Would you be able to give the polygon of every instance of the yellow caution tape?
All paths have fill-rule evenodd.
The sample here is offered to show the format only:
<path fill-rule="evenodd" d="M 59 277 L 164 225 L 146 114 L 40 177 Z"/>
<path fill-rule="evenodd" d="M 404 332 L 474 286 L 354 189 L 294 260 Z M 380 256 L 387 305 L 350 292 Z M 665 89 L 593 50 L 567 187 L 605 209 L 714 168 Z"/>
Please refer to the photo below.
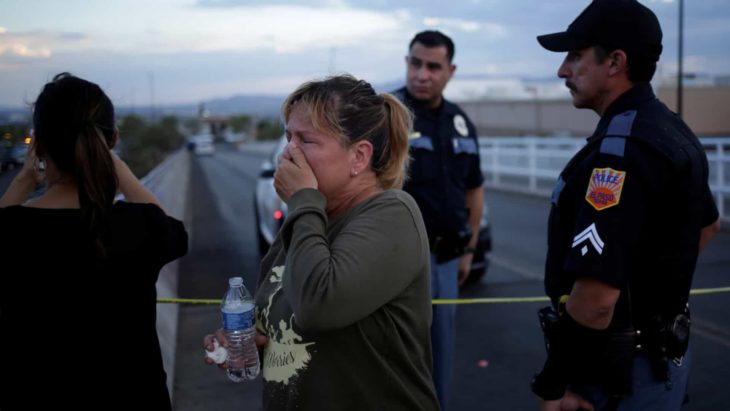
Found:
<path fill-rule="evenodd" d="M 456 305 L 471 304 L 484 304 L 507 303 L 520 303 L 543 302 L 549 301 L 549 297 L 506 297 L 504 298 L 482 298 L 460 299 L 436 299 L 432 300 L 433 305 L 452 304 Z"/>
<path fill-rule="evenodd" d="M 433 305 L 451 304 L 455 305 L 474 304 L 520 303 L 549 302 L 549 297 L 506 297 L 502 298 L 496 297 L 494 298 L 449 299 L 438 299 L 432 300 Z M 158 298 L 157 303 L 182 304 L 193 304 L 212 305 L 221 304 L 221 299 L 196 299 L 174 298 Z M 730 287 L 720 287 L 716 288 L 712 288 L 694 289 L 690 291 L 690 295 L 705 295 L 730 292 Z"/>
<path fill-rule="evenodd" d="M 730 292 L 730 287 L 719 287 L 717 288 L 712 288 L 696 289 L 690 290 L 690 295 L 701 295 L 712 294 Z"/>

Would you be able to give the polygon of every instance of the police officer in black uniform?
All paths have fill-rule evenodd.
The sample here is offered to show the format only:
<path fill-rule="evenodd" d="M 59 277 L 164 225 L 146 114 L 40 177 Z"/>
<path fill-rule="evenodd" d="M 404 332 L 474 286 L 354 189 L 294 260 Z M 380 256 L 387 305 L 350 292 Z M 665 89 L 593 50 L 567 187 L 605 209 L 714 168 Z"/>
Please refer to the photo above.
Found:
<path fill-rule="evenodd" d="M 407 70 L 406 86 L 393 93 L 415 113 L 414 132 L 410 141 L 412 161 L 409 176 L 403 188 L 414 197 L 423 215 L 431 246 L 432 297 L 442 299 L 458 298 L 458 286 L 468 275 L 477 241 L 484 198 L 483 182 L 475 127 L 459 107 L 443 98 L 442 92 L 456 69 L 452 61 L 454 54 L 454 45 L 451 39 L 438 31 L 424 31 L 416 35 L 409 44 L 409 53 L 406 58 Z M 452 376 L 456 309 L 454 305 L 434 305 L 431 332 L 434 366 L 434 382 L 442 410 L 446 409 L 449 387 Z"/>
<path fill-rule="evenodd" d="M 635 0 L 594 0 L 564 32 L 538 36 L 538 41 L 546 50 L 568 52 L 557 74 L 566 81 L 576 107 L 592 109 L 602 116 L 594 133 L 563 170 L 553 193 L 549 221 L 545 287 L 553 305 L 539 312 L 549 354 L 541 372 L 533 380 L 532 387 L 543 410 L 575 409 L 678 410 L 685 397 L 690 356 L 687 350 L 690 324 L 688 298 L 698 253 L 719 229 L 718 213 L 709 189 L 707 160 L 701 144 L 684 122 L 655 97 L 650 84 L 662 49 L 660 24 L 653 12 Z"/>

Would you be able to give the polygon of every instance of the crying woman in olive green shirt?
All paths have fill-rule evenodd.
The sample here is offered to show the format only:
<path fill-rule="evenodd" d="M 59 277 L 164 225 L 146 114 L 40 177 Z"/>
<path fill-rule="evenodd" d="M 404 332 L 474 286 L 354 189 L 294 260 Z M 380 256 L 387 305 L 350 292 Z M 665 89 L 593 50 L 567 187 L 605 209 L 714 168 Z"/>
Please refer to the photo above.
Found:
<path fill-rule="evenodd" d="M 280 197 L 288 204 L 289 214 L 279 234 L 262 263 L 256 300 L 258 337 L 263 352 L 264 410 L 439 410 L 431 378 L 429 246 L 422 217 L 413 199 L 401 190 L 408 157 L 409 112 L 392 95 L 376 93 L 368 83 L 345 75 L 303 84 L 282 105 L 289 143 L 278 165 L 274 184 Z M 213 335 L 205 337 L 205 347 L 212 349 Z M 226 345 L 220 329 L 214 336 Z"/>

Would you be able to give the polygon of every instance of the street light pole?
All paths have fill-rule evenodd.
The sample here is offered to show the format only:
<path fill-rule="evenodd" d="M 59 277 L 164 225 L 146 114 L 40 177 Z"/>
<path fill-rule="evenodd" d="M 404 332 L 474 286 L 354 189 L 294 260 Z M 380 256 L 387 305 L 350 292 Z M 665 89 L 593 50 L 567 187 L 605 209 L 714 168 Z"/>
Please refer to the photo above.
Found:
<path fill-rule="evenodd" d="M 677 113 L 680 118 L 682 118 L 683 112 L 683 44 L 683 15 L 684 13 L 683 0 L 679 0 L 679 12 L 678 51 L 678 64 L 677 87 Z"/>
<path fill-rule="evenodd" d="M 537 86 L 528 85 L 530 86 L 525 86 L 525 90 L 532 95 L 535 109 L 535 134 L 539 137 L 542 133 L 542 119 L 541 106 L 539 96 L 539 91 Z"/>
<path fill-rule="evenodd" d="M 148 72 L 150 91 L 150 114 L 152 122 L 156 122 L 156 118 L 155 95 L 155 91 L 154 72 Z"/>

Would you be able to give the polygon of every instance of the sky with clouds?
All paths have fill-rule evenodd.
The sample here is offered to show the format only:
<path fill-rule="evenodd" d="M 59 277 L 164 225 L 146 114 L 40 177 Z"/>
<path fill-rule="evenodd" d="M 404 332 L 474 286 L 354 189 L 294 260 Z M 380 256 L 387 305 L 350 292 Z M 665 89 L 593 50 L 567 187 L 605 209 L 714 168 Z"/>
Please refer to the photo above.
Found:
<path fill-rule="evenodd" d="M 457 78 L 484 77 L 508 81 L 518 78 L 538 80 L 553 79 L 563 56 L 541 49 L 534 36 L 563 30 L 590 1 L 586 0 L 395 0 L 317 0 L 313 1 L 271 0 L 1 0 L 0 5 L 0 106 L 20 106 L 34 99 L 44 83 L 57 73 L 66 70 L 102 85 L 117 105 L 149 105 L 153 98 L 156 104 L 196 103 L 207 99 L 244 94 L 285 95 L 305 80 L 345 71 L 376 84 L 390 84 L 403 80 L 408 42 L 416 32 L 427 28 L 443 30 L 456 41 Z M 685 0 L 685 71 L 711 75 L 730 75 L 730 0 Z M 660 62 L 659 76 L 670 76 L 677 69 L 678 0 L 643 0 L 657 15 L 663 27 L 665 51 Z"/>

